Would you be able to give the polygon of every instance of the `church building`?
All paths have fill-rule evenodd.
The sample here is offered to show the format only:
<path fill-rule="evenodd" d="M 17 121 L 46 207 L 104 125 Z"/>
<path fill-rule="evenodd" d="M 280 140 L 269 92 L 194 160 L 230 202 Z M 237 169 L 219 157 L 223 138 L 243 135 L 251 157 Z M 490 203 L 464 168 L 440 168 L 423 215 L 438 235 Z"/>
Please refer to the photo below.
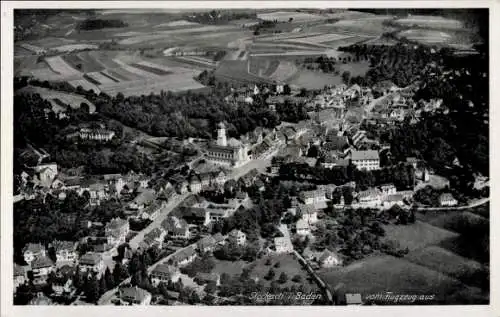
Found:
<path fill-rule="evenodd" d="M 251 158 L 248 152 L 249 152 L 248 147 L 240 141 L 234 138 L 227 140 L 226 133 L 226 126 L 222 122 L 217 125 L 217 139 L 216 143 L 210 145 L 207 151 L 207 160 L 213 163 L 225 166 L 232 167 L 238 167 L 248 162 Z"/>

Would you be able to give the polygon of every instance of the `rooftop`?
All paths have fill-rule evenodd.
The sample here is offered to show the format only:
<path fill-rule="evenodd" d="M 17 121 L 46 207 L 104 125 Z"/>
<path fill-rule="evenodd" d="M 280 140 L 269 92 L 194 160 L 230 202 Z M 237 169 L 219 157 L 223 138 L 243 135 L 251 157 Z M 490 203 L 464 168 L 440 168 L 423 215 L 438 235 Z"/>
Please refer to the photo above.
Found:
<path fill-rule="evenodd" d="M 378 151 L 374 150 L 365 150 L 361 151 L 352 151 L 351 155 L 351 159 L 354 161 L 361 160 L 379 160 L 379 156 Z"/>

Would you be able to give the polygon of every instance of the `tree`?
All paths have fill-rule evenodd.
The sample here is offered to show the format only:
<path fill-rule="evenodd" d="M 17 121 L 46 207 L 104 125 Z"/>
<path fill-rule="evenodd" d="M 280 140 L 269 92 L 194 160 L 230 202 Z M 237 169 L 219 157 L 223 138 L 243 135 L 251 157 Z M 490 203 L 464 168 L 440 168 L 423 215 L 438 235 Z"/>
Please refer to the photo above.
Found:
<path fill-rule="evenodd" d="M 115 283 L 117 284 L 119 283 L 128 277 L 128 274 L 126 270 L 125 270 L 120 262 L 117 262 L 115 265 L 113 272 L 113 278 Z"/>
<path fill-rule="evenodd" d="M 275 263 L 274 268 L 279 268 L 280 266 L 280 262 L 279 261 Z"/>
<path fill-rule="evenodd" d="M 90 274 L 92 275 L 90 277 L 86 279 L 84 286 L 84 294 L 87 301 L 87 302 L 94 303 L 99 299 L 100 293 L 100 289 L 99 282 L 94 274 Z"/>
<path fill-rule="evenodd" d="M 114 277 L 110 270 L 109 271 L 109 267 L 107 267 L 105 272 L 104 276 L 106 283 L 106 284 L 108 288 L 112 288 L 116 286 L 115 285 Z"/>
<path fill-rule="evenodd" d="M 285 84 L 283 88 L 283 93 L 286 95 L 290 95 L 291 93 L 291 89 L 289 85 L 287 84 Z"/>
<path fill-rule="evenodd" d="M 268 272 L 264 278 L 267 280 L 271 280 L 274 279 L 276 273 L 275 272 L 272 268 L 268 271 Z"/>
<path fill-rule="evenodd" d="M 297 283 L 301 283 L 302 279 L 301 275 L 297 275 L 299 274 L 295 275 L 292 279 L 293 282 Z"/>
<path fill-rule="evenodd" d="M 270 266 L 272 263 L 270 258 L 269 258 L 265 261 L 265 265 L 267 266 Z"/>
<path fill-rule="evenodd" d="M 102 276 L 100 280 L 99 281 L 99 294 L 100 296 L 105 293 L 108 289 L 105 276 Z"/>
<path fill-rule="evenodd" d="M 351 75 L 349 71 L 344 71 L 341 76 L 342 76 L 342 80 L 344 84 L 349 85 L 350 81 L 350 79 Z"/>
<path fill-rule="evenodd" d="M 279 277 L 278 282 L 281 284 L 283 284 L 287 282 L 288 278 L 287 274 L 284 272 L 282 272 Z"/>
<path fill-rule="evenodd" d="M 217 288 L 217 286 L 215 282 L 211 281 L 205 286 L 205 288 L 204 289 L 206 293 L 210 294 L 214 294 L 216 292 Z"/>

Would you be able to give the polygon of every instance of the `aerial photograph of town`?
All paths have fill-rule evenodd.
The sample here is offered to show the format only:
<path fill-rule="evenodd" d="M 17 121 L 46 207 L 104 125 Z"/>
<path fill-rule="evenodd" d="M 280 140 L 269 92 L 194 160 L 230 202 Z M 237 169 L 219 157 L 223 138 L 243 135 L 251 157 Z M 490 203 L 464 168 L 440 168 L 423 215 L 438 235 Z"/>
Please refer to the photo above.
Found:
<path fill-rule="evenodd" d="M 13 305 L 101 305 L 116 306 L 149 305 L 251 306 L 272 305 L 490 305 L 490 297 L 489 66 L 489 9 L 358 8 L 354 9 L 322 8 L 166 9 L 15 9 L 13 31 L 13 203 L 13 277 Z"/>

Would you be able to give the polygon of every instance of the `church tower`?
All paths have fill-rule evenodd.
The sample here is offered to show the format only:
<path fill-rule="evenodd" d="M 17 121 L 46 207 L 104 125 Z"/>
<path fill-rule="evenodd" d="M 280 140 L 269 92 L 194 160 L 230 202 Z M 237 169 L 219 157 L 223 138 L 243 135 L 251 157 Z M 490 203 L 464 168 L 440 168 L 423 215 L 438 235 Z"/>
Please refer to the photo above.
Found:
<path fill-rule="evenodd" d="M 227 146 L 226 131 L 224 123 L 220 122 L 217 126 L 217 145 L 226 147 Z"/>

